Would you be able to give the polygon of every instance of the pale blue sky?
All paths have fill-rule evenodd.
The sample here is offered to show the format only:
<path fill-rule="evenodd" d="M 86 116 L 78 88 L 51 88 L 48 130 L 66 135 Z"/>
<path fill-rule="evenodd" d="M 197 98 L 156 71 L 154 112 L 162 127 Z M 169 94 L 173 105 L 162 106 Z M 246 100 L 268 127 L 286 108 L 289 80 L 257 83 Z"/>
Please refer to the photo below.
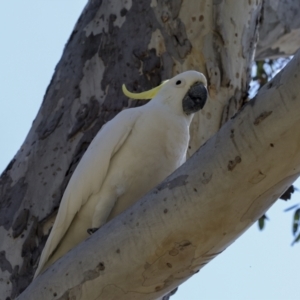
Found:
<path fill-rule="evenodd" d="M 28 1 L 0 1 L 0 34 L 1 38 L 0 59 L 0 80 L 1 84 L 0 95 L 0 131 L 1 137 L 0 160 L 0 172 L 5 168 L 23 142 L 42 101 L 45 91 L 68 38 L 86 2 L 85 0 L 72 0 Z M 292 236 L 291 231 L 291 213 L 283 213 L 284 209 L 296 203 L 300 203 L 300 196 L 298 192 L 289 203 L 278 201 L 267 214 L 271 220 L 263 233 L 259 232 L 256 224 L 223 253 L 216 258 L 185 284 L 180 287 L 173 300 L 300 300 L 299 289 L 299 279 L 300 262 L 299 258 L 300 244 L 291 247 Z"/>

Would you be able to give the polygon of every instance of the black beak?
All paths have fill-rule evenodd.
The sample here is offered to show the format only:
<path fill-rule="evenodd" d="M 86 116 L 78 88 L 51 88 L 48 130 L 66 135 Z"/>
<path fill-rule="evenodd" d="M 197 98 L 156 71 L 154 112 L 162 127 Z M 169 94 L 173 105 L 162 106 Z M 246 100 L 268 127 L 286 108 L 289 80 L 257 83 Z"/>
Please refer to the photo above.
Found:
<path fill-rule="evenodd" d="M 183 109 L 184 112 L 188 115 L 189 115 L 198 111 L 203 108 L 206 102 L 208 93 L 206 88 L 203 83 L 199 82 L 195 82 L 197 83 L 193 84 L 183 99 L 182 105 Z"/>

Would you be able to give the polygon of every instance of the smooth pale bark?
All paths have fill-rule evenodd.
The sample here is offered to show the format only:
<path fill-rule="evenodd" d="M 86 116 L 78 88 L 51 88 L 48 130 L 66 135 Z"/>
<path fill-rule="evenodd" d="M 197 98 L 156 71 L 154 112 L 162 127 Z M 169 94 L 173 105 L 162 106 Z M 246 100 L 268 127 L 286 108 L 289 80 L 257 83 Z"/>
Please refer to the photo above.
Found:
<path fill-rule="evenodd" d="M 298 176 L 300 172 L 300 113 L 300 94 L 299 89 L 300 67 L 300 51 L 288 66 L 260 91 L 256 98 L 249 102 L 240 113 L 226 123 L 219 132 L 197 151 L 190 160 L 126 212 L 104 226 L 89 239 L 74 249 L 51 267 L 30 286 L 19 298 L 20 300 L 39 299 L 47 300 L 54 299 L 83 299 L 154 299 L 164 294 L 187 279 L 227 247 L 263 214 Z"/>
<path fill-rule="evenodd" d="M 94 136 L 102 126 L 122 109 L 142 104 L 129 100 L 121 94 L 121 85 L 125 82 L 130 90 L 141 91 L 153 86 L 181 71 L 192 69 L 199 70 L 207 75 L 210 100 L 203 111 L 195 117 L 191 131 L 190 155 L 194 152 L 219 129 L 221 125 L 239 109 L 247 97 L 248 84 L 250 80 L 250 68 L 256 45 L 261 11 L 261 1 L 229 1 L 193 0 L 187 1 L 173 0 L 157 1 L 153 0 L 135 1 L 126 0 L 110 1 L 93 0 L 89 1 L 74 29 L 56 69 L 38 114 L 21 148 L 0 178 L 0 227 L 1 253 L 0 266 L 2 271 L 0 285 L 0 294 L 4 299 L 8 297 L 13 299 L 28 286 L 31 281 L 63 192 L 75 167 Z"/>
<path fill-rule="evenodd" d="M 260 39 L 257 48 L 256 55 L 256 59 L 261 60 L 269 58 L 275 58 L 293 55 L 300 47 L 300 20 L 299 16 L 300 12 L 300 1 L 296 0 L 265 0 L 262 19 L 262 23 L 259 32 L 259 37 Z"/>

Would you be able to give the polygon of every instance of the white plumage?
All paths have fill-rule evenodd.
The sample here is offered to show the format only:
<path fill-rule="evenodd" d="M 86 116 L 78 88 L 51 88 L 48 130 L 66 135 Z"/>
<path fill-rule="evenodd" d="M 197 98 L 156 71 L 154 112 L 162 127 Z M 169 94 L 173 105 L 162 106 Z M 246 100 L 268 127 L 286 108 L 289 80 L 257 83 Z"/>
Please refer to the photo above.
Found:
<path fill-rule="evenodd" d="M 176 76 L 149 92 L 138 94 L 134 98 L 147 98 L 155 96 L 150 102 L 143 106 L 122 111 L 99 131 L 83 156 L 72 176 L 64 193 L 54 225 L 42 253 L 35 277 L 43 270 L 90 235 L 86 231 L 91 228 L 98 228 L 130 206 L 169 175 L 176 169 L 185 162 L 189 139 L 189 127 L 194 113 L 203 107 L 207 98 L 206 80 L 203 74 L 195 71 L 187 71 Z M 127 93 L 133 98 L 133 94 Z"/>

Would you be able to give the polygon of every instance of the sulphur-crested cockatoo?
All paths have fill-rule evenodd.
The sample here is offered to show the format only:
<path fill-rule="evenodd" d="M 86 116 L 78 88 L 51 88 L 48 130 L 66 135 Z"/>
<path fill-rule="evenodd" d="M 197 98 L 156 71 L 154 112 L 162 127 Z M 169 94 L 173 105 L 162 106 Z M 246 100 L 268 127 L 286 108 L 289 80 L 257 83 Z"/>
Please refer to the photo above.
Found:
<path fill-rule="evenodd" d="M 88 230 L 98 228 L 130 206 L 169 175 L 176 169 L 185 162 L 189 139 L 189 127 L 194 113 L 200 110 L 204 105 L 207 98 L 206 79 L 203 74 L 195 71 L 187 71 L 165 81 L 159 86 L 147 92 L 137 94 L 129 93 L 123 84 L 123 92 L 132 99 L 153 99 L 143 106 L 125 110 L 121 112 L 100 130 L 86 151 L 74 172 L 64 193 L 54 225 L 42 253 L 35 276 L 62 256 L 72 248 L 89 236 Z"/>

